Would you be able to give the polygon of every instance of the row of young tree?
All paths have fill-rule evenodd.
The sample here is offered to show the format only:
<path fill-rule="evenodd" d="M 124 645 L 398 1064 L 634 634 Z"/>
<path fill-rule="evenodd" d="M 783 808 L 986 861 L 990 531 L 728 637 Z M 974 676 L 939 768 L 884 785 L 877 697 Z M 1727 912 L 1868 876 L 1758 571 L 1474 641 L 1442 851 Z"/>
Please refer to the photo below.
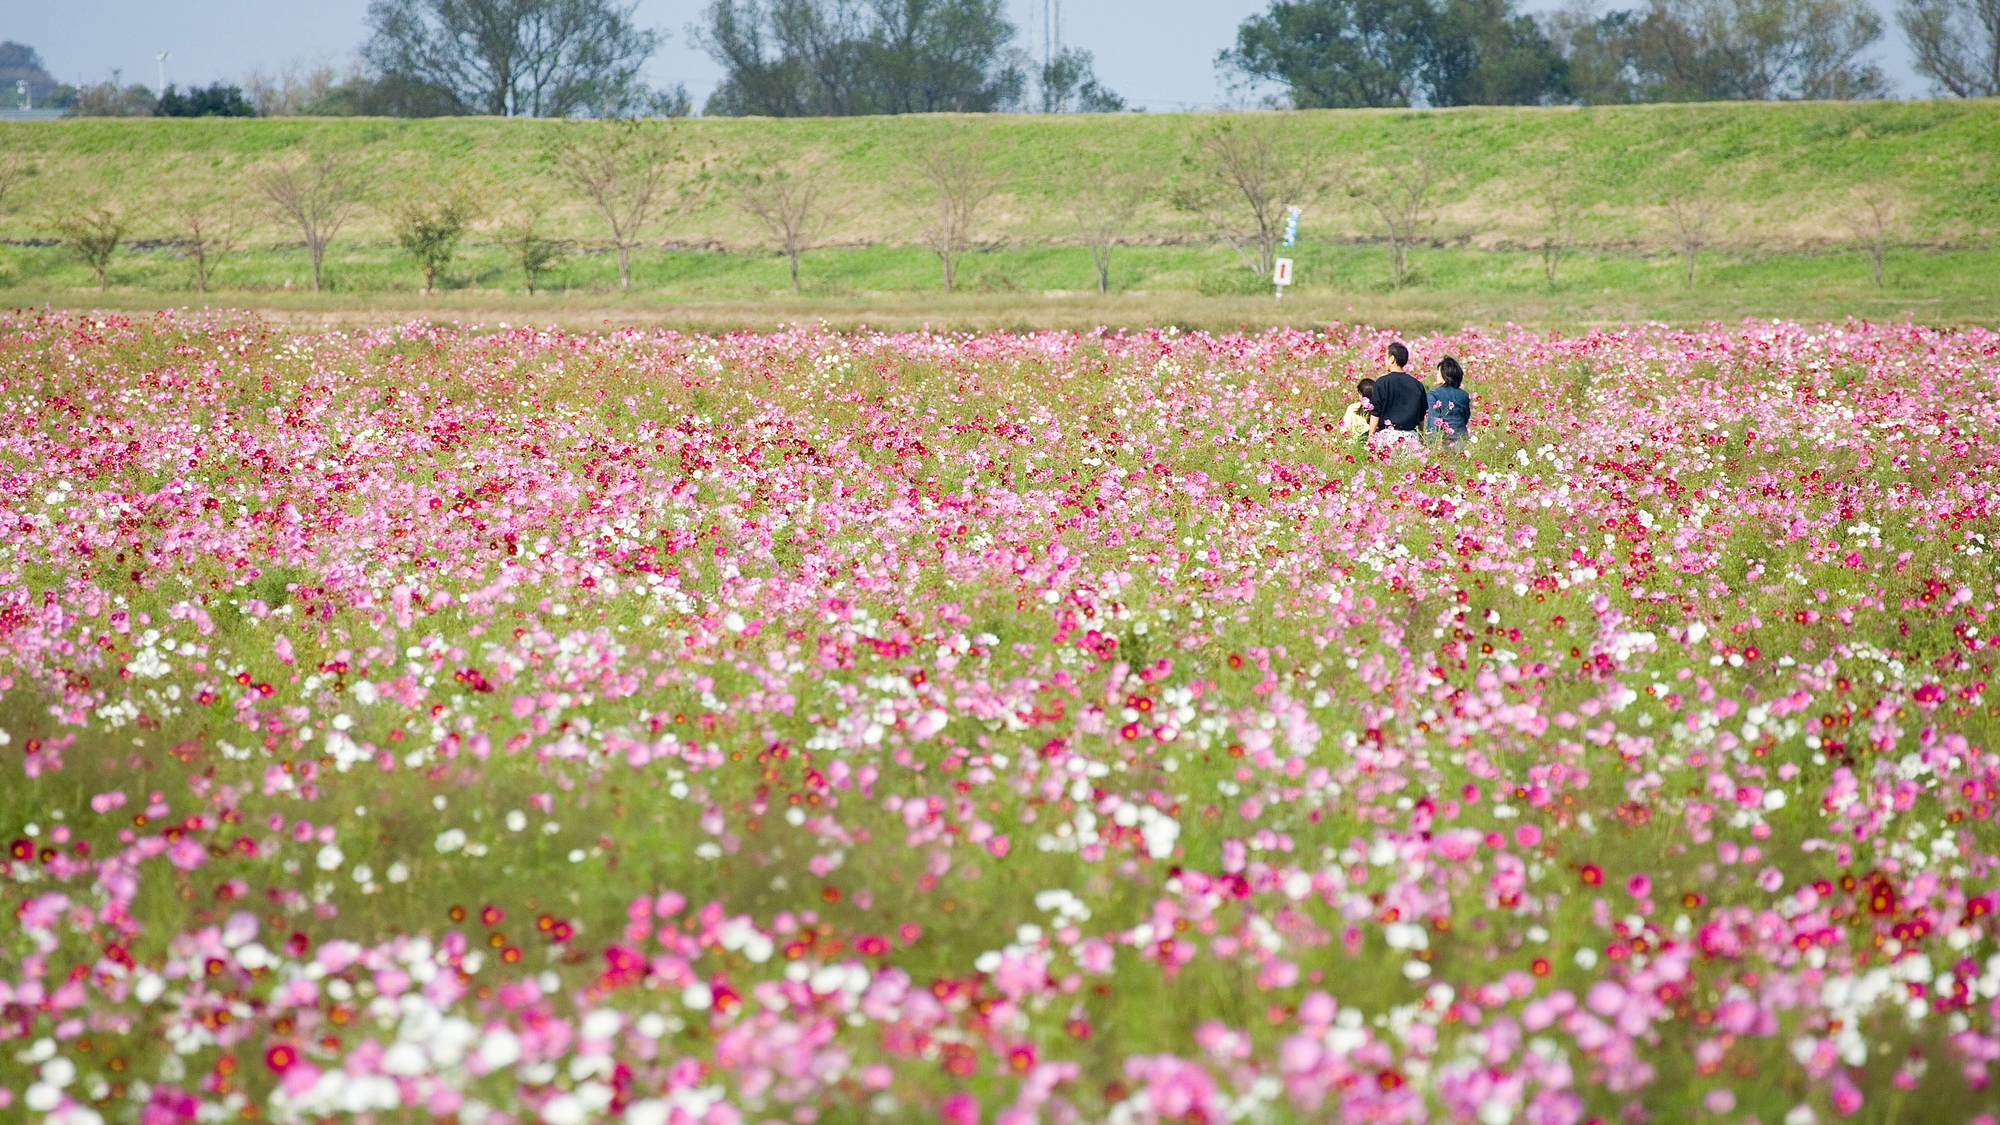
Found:
<path fill-rule="evenodd" d="M 1274 0 L 1266 12 L 1243 22 L 1235 45 L 1217 60 L 1247 88 L 1277 89 L 1294 108 L 1316 108 L 1800 99 L 1861 99 L 1885 96 L 1889 82 L 1868 56 L 1884 36 L 1884 23 L 1866 0 L 1650 0 L 1642 7 L 1601 13 L 1587 0 L 1536 19 L 1518 12 L 1511 0 Z M 2000 0 L 1901 0 L 1896 17 L 1912 47 L 1916 68 L 1942 93 L 1963 97 L 2000 96 Z"/>
<path fill-rule="evenodd" d="M 753 155 L 724 164 L 674 123 L 622 121 L 571 125 L 550 154 L 555 183 L 512 183 L 502 204 L 464 179 L 435 175 L 429 167 L 407 169 L 386 201 L 352 159 L 332 154 L 301 157 L 167 198 L 152 207 L 155 239 L 177 247 L 190 265 L 192 288 L 204 293 L 219 263 L 268 221 L 297 236 L 309 255 L 312 289 L 322 288 L 326 249 L 365 207 L 377 210 L 431 292 L 452 267 L 464 239 L 482 225 L 507 249 L 530 294 L 582 243 L 555 234 L 551 214 L 559 197 L 584 201 L 602 233 L 593 246 L 614 255 L 621 289 L 631 288 L 634 253 L 688 232 L 672 229 L 718 193 L 764 229 L 770 247 L 787 260 L 793 292 L 801 291 L 801 259 L 844 214 L 825 165 Z M 1276 126 L 1273 116 L 1255 115 L 1203 124 L 1189 136 L 1180 174 L 1167 185 L 1133 175 L 1100 154 L 1077 151 L 1039 180 L 1063 191 L 1076 242 L 1089 249 L 1099 292 L 1109 291 L 1113 252 L 1146 240 L 1140 217 L 1150 204 L 1165 204 L 1193 218 L 1238 254 L 1250 285 L 1272 273 L 1289 207 L 1343 208 L 1360 215 L 1386 248 L 1392 285 L 1405 283 L 1411 248 L 1435 244 L 1441 206 L 1452 194 L 1448 159 L 1431 149 L 1406 145 L 1358 155 L 1328 153 Z M 991 203 L 1009 185 L 989 150 L 968 132 L 943 130 L 911 154 L 911 186 L 894 194 L 918 243 L 937 257 L 945 290 L 957 287 L 961 258 L 980 242 Z M 1652 202 L 1664 243 L 1682 258 L 1686 286 L 1695 286 L 1697 254 L 1716 240 L 1728 185 L 1670 161 L 1634 193 Z M 45 229 L 88 264 L 103 289 L 116 251 L 134 234 L 130 211 L 63 192 L 39 218 Z M 1539 229 L 1533 240 L 1552 290 L 1565 259 L 1595 241 L 1577 177 L 1558 165 L 1533 190 Z M 1838 212 L 1855 245 L 1869 253 L 1874 283 L 1881 287 L 1884 256 L 1903 236 L 1908 215 L 1894 184 L 1878 180 L 1851 193 Z M 0 204 L 28 167 L 19 157 L 0 157 Z"/>

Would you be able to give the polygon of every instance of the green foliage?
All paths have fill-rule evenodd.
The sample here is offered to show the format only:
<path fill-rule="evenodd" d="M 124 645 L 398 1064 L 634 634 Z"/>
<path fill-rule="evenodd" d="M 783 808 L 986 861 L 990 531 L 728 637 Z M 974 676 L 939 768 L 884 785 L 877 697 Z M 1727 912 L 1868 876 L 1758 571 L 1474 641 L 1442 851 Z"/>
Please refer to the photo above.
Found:
<path fill-rule="evenodd" d="M 47 220 L 48 228 L 68 250 L 93 271 L 100 293 L 108 287 L 108 271 L 111 260 L 125 235 L 128 224 L 124 215 L 116 207 L 78 203 L 69 208 L 58 212 Z"/>
<path fill-rule="evenodd" d="M 160 117 L 255 117 L 256 112 L 239 87 L 218 82 L 204 88 L 191 88 L 183 92 L 170 84 L 159 99 L 155 112 Z"/>
<path fill-rule="evenodd" d="M 922 4 L 851 5 L 825 0 L 714 0 L 697 34 L 707 51 L 725 70 L 725 79 L 706 103 L 706 115 L 788 117 L 990 111 L 1009 107 L 1022 96 L 1026 77 L 1007 52 L 1016 31 L 1005 18 L 1005 0 L 951 0 Z"/>
<path fill-rule="evenodd" d="M 432 195 L 408 199 L 391 209 L 399 248 L 416 260 L 424 275 L 424 291 L 434 291 L 437 275 L 449 267 L 465 234 L 477 213 L 476 201 L 465 185 L 459 184 Z"/>
<path fill-rule="evenodd" d="M 1510 0 L 1274 0 L 1267 13 L 1247 19 L 1239 29 L 1236 47 L 1222 56 L 1225 63 L 1249 80 L 1283 85 L 1292 104 L 1301 108 L 1410 106 L 1420 100 L 1432 106 L 1538 104 L 1558 93 L 1563 67 L 1561 55 L 1531 17 L 1517 13 Z"/>
<path fill-rule="evenodd" d="M 414 86 L 444 92 L 459 105 L 493 116 L 619 116 L 646 110 L 650 97 L 638 74 L 663 39 L 661 33 L 639 27 L 632 19 L 633 9 L 611 0 L 378 0 L 369 7 L 371 37 L 363 52 L 378 73 Z"/>
<path fill-rule="evenodd" d="M 1587 9 L 1572 9 L 1554 16 L 1552 26 L 1570 45 L 1571 94 L 1587 104 L 1610 102 L 1803 99 L 1848 101 L 1883 97 L 1887 88 L 1884 74 L 1865 58 L 1882 33 L 1882 22 L 1865 0 L 1655 0 L 1644 10 L 1615 11 L 1594 19 Z"/>
<path fill-rule="evenodd" d="M 573 244 L 567 240 L 552 237 L 548 234 L 546 220 L 546 205 L 538 201 L 532 201 L 521 205 L 502 230 L 502 243 L 508 250 L 513 261 L 522 271 L 529 295 L 535 294 L 544 275 L 557 269 L 573 251 Z"/>

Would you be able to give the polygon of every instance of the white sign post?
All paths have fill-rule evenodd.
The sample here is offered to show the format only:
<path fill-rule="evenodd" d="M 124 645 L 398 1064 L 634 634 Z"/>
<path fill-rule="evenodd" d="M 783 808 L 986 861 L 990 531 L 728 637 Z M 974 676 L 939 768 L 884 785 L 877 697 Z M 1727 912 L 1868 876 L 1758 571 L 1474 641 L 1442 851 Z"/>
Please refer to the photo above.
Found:
<path fill-rule="evenodd" d="M 1289 258 L 1277 258 L 1275 262 L 1273 281 L 1276 288 L 1276 299 L 1281 301 L 1284 289 L 1292 283 L 1294 261 Z"/>
<path fill-rule="evenodd" d="M 1293 260 L 1288 258 L 1278 258 L 1275 262 L 1273 282 L 1276 289 L 1276 299 L 1281 302 L 1284 289 L 1292 283 L 1293 269 Z M 1291 205 L 1287 210 L 1281 246 L 1289 250 L 1296 245 L 1299 218 L 1302 213 L 1301 208 Z"/>

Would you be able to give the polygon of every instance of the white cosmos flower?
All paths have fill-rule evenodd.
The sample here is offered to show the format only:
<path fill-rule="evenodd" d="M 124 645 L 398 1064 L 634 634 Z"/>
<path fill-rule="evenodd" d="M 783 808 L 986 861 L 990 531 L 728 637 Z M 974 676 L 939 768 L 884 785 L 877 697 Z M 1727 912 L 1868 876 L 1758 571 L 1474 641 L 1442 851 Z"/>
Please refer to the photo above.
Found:
<path fill-rule="evenodd" d="M 646 1099 L 630 1104 L 625 1115 L 625 1125 L 666 1125 L 670 1111 L 668 1103 L 660 1099 Z"/>
<path fill-rule="evenodd" d="M 587 1108 L 581 1100 L 573 1095 L 563 1094 L 552 1099 L 543 1106 L 541 1111 L 543 1119 L 550 1125 L 581 1125 L 587 1115 Z"/>
<path fill-rule="evenodd" d="M 478 1050 L 477 1059 L 488 1072 L 510 1066 L 521 1058 L 521 1045 L 517 1036 L 509 1029 L 503 1027 L 493 1029 L 487 1033 Z"/>
<path fill-rule="evenodd" d="M 518 832 L 524 830 L 527 824 L 527 817 L 520 809 L 508 812 L 505 818 L 506 827 L 511 831 Z"/>
<path fill-rule="evenodd" d="M 74 1081 L 76 1074 L 75 1064 L 66 1058 L 58 1056 L 44 1063 L 40 1069 L 40 1076 L 42 1081 L 58 1088 L 66 1087 Z"/>
<path fill-rule="evenodd" d="M 447 854 L 460 849 L 465 845 L 467 838 L 466 833 L 460 829 L 453 828 L 440 833 L 436 838 L 435 847 L 438 852 Z"/>
<path fill-rule="evenodd" d="M 344 863 L 344 854 L 337 845 L 329 843 L 323 846 L 318 852 L 316 858 L 316 863 L 319 869 L 325 871 L 335 871 Z"/>

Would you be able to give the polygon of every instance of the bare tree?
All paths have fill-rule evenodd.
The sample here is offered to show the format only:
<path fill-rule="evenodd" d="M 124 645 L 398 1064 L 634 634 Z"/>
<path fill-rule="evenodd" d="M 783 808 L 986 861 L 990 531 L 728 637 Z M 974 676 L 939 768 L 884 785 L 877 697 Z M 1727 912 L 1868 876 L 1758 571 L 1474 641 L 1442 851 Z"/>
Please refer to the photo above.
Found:
<path fill-rule="evenodd" d="M 193 267 L 193 285 L 197 293 L 206 293 L 208 285 L 221 259 L 234 249 L 244 225 L 235 198 L 226 192 L 220 193 L 193 193 L 169 199 L 164 208 L 164 218 L 176 243 Z"/>
<path fill-rule="evenodd" d="M 108 268 L 118 246 L 123 240 L 128 228 L 127 217 L 115 206 L 77 201 L 49 217 L 45 223 L 59 241 L 94 271 L 100 292 L 108 289 Z"/>
<path fill-rule="evenodd" d="M 242 90 L 260 117 L 298 116 L 323 98 L 341 82 L 343 76 L 327 61 L 292 60 L 285 63 L 273 75 L 259 69 L 250 71 L 242 80 Z M 349 81 L 363 77 L 357 65 L 345 76 Z"/>
<path fill-rule="evenodd" d="M 1095 159 L 1080 159 L 1073 173 L 1069 187 L 1071 215 L 1091 251 L 1099 294 L 1108 293 L 1110 261 L 1114 247 L 1124 244 L 1138 209 L 1145 202 L 1146 190 L 1143 184 L 1119 172 L 1111 159 L 1099 157 Z"/>
<path fill-rule="evenodd" d="M 424 276 L 423 293 L 434 292 L 437 275 L 449 267 L 460 242 L 478 213 L 478 201 L 469 186 L 461 181 L 436 190 L 411 192 L 389 209 L 388 216 L 399 246 L 416 260 Z"/>
<path fill-rule="evenodd" d="M 1224 120 L 1197 134 L 1186 160 L 1187 175 L 1174 195 L 1177 207 L 1199 215 L 1234 248 L 1247 266 L 1266 276 L 1273 272 L 1287 207 L 1305 202 L 1316 191 L 1314 154 L 1310 148 L 1286 144 L 1277 133 L 1281 115 L 1251 115 Z"/>
<path fill-rule="evenodd" d="M 1869 254 L 1873 284 L 1879 289 L 1884 285 L 1883 268 L 1886 251 L 1900 233 L 1900 199 L 1879 185 L 1871 185 L 1856 189 L 1841 212 L 1841 219 L 1849 229 L 1857 245 Z"/>
<path fill-rule="evenodd" d="M 1684 286 L 1691 290 L 1694 286 L 1697 253 L 1708 244 L 1717 213 L 1715 197 L 1702 186 L 1678 185 L 1667 190 L 1664 205 L 1674 238 L 1684 263 Z"/>
<path fill-rule="evenodd" d="M 686 174 L 693 162 L 681 127 L 672 121 L 650 122 L 618 120 L 572 124 L 559 146 L 557 160 L 565 179 L 585 198 L 610 230 L 611 244 L 616 253 L 621 289 L 630 290 L 631 251 L 638 246 L 645 228 L 668 212 L 691 207 L 699 192 Z"/>
<path fill-rule="evenodd" d="M 1930 78 L 1940 89 L 1963 98 L 2000 96 L 2000 0 L 1903 0 L 1897 15 L 1909 41 L 1917 70 Z"/>
<path fill-rule="evenodd" d="M 1572 187 L 1560 172 L 1542 185 L 1539 201 L 1542 221 L 1541 253 L 1547 286 L 1552 293 L 1556 290 L 1558 268 L 1574 247 L 1579 213 Z"/>
<path fill-rule="evenodd" d="M 800 255 L 816 242 L 832 219 L 832 212 L 823 201 L 823 178 L 817 170 L 795 173 L 783 167 L 773 167 L 769 171 L 742 177 L 736 186 L 737 201 L 744 211 L 761 222 L 780 252 L 788 259 L 792 289 L 795 294 L 800 292 Z"/>
<path fill-rule="evenodd" d="M 358 209 L 363 191 L 359 178 L 344 164 L 328 154 L 286 164 L 265 172 L 259 179 L 260 190 L 277 217 L 295 227 L 304 240 L 310 256 L 314 291 L 322 289 L 322 270 L 325 248 Z"/>
<path fill-rule="evenodd" d="M 18 153 L 0 153 L 0 203 L 4 203 L 6 197 L 20 180 L 26 176 L 29 165 L 25 157 Z"/>
<path fill-rule="evenodd" d="M 536 292 L 541 275 L 558 267 L 573 249 L 570 241 L 552 237 L 546 227 L 546 215 L 549 205 L 546 198 L 531 194 L 516 200 L 501 222 L 501 240 L 508 250 L 513 261 L 523 270 L 529 296 Z"/>
<path fill-rule="evenodd" d="M 954 290 L 958 259 L 970 246 L 980 212 L 1000 187 L 1000 178 L 990 169 L 983 150 L 977 144 L 963 138 L 948 142 L 941 139 L 920 151 L 913 162 L 931 193 L 920 202 L 922 221 L 920 239 L 940 260 L 945 291 Z"/>
<path fill-rule="evenodd" d="M 1441 161 L 1427 150 L 1410 153 L 1391 151 L 1383 162 L 1355 167 L 1348 176 L 1348 195 L 1361 201 L 1375 213 L 1387 237 L 1392 287 L 1401 287 L 1406 276 L 1408 251 L 1437 221 L 1433 196 L 1440 177 Z"/>

